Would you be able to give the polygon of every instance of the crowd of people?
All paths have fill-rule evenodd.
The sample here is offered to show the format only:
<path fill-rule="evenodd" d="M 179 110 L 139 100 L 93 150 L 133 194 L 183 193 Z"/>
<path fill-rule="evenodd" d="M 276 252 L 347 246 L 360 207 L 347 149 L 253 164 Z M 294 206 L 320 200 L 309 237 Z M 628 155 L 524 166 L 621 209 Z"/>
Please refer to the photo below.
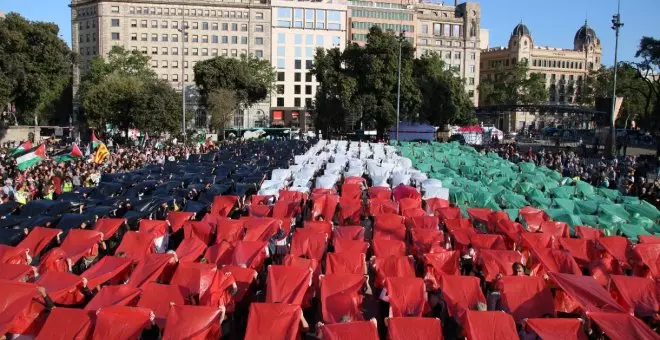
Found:
<path fill-rule="evenodd" d="M 619 190 L 623 195 L 634 196 L 647 201 L 655 206 L 660 208 L 660 180 L 656 179 L 649 182 L 648 177 L 657 178 L 658 167 L 657 160 L 651 157 L 627 156 L 610 160 L 604 157 L 596 158 L 582 157 L 585 153 L 575 148 L 562 148 L 554 150 L 547 149 L 542 147 L 535 150 L 531 147 L 521 148 L 515 144 L 503 144 L 495 146 L 487 146 L 482 149 L 483 153 L 495 152 L 503 158 L 515 163 L 526 162 L 533 162 L 537 166 L 544 166 L 557 171 L 563 176 L 587 182 L 595 187 Z"/>

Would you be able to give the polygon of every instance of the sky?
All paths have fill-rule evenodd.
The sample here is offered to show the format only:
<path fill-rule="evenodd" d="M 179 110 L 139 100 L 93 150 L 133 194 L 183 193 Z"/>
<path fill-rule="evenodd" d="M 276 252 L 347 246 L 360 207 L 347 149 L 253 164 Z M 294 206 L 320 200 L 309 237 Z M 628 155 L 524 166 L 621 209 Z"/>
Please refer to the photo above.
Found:
<path fill-rule="evenodd" d="M 476 0 L 481 4 L 482 14 L 482 27 L 490 31 L 490 47 L 506 46 L 513 28 L 522 20 L 529 28 L 536 45 L 566 48 L 572 48 L 575 32 L 584 24 L 585 18 L 601 40 L 603 48 L 603 63 L 611 66 L 614 62 L 614 32 L 611 28 L 611 16 L 616 12 L 617 0 Z M 640 40 L 642 36 L 652 36 L 660 39 L 660 25 L 656 16 L 660 11 L 660 0 L 622 0 L 621 9 L 622 22 L 626 25 L 621 29 L 619 45 L 619 60 L 633 60 Z M 12 11 L 17 12 L 31 20 L 50 21 L 59 25 L 61 37 L 70 44 L 71 38 L 71 20 L 68 0 L 0 0 L 0 11 L 7 13 Z M 446 3 L 453 3 L 453 0 L 445 0 Z"/>

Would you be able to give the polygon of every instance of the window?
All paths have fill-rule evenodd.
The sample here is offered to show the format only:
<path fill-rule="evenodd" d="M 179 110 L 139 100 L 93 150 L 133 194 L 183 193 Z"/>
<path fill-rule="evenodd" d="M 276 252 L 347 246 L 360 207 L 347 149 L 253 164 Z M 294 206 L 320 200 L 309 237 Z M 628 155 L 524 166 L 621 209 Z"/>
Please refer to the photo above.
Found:
<path fill-rule="evenodd" d="M 475 73 L 475 65 L 470 65 L 469 68 L 469 72 L 471 73 Z"/>
<path fill-rule="evenodd" d="M 223 56 L 227 56 L 228 54 L 228 50 L 226 49 L 222 49 L 221 51 L 221 55 Z"/>
<path fill-rule="evenodd" d="M 203 48 L 201 54 L 203 56 L 208 56 L 208 50 L 207 48 Z"/>
<path fill-rule="evenodd" d="M 476 53 L 470 53 L 470 60 L 476 60 Z"/>
<path fill-rule="evenodd" d="M 460 25 L 453 25 L 453 29 L 452 34 L 453 37 L 461 37 L 463 35 L 462 32 L 462 26 Z"/>
<path fill-rule="evenodd" d="M 241 31 L 247 31 L 248 29 L 248 25 L 246 24 L 241 24 Z"/>
<path fill-rule="evenodd" d="M 201 42 L 204 43 L 208 43 L 209 39 L 208 41 L 208 37 L 207 35 L 203 35 L 202 38 Z"/>
<path fill-rule="evenodd" d="M 188 61 L 184 61 L 183 66 L 186 70 L 189 66 L 188 65 Z"/>
<path fill-rule="evenodd" d="M 238 42 L 238 37 L 236 36 L 232 36 L 232 44 L 237 44 Z"/>
<path fill-rule="evenodd" d="M 295 60 L 294 66 L 295 64 L 295 70 L 296 68 L 298 70 L 302 68 L 302 61 L 300 60 Z"/>
<path fill-rule="evenodd" d="M 116 32 L 112 32 L 111 35 L 112 40 L 120 40 L 120 33 Z"/>
<path fill-rule="evenodd" d="M 114 13 L 119 13 L 119 6 L 112 6 L 111 10 L 113 14 Z"/>
<path fill-rule="evenodd" d="M 301 103 L 301 98 L 294 98 L 294 107 L 300 107 Z"/>
<path fill-rule="evenodd" d="M 153 55 L 157 55 L 158 53 L 158 48 L 156 47 L 152 47 L 152 51 L 151 54 Z"/>
<path fill-rule="evenodd" d="M 319 46 L 323 46 L 324 44 L 324 37 L 321 35 L 317 35 L 317 45 Z"/>
<path fill-rule="evenodd" d="M 192 41 L 193 43 L 197 43 L 199 40 L 199 39 L 198 35 L 193 35 L 192 37 Z"/>
<path fill-rule="evenodd" d="M 474 90 L 469 90 L 468 93 L 469 97 L 472 98 L 474 97 L 474 92 L 475 94 Z"/>
<path fill-rule="evenodd" d="M 211 38 L 211 42 L 214 43 L 218 43 L 219 41 L 218 37 L 217 35 L 213 35 Z"/>
<path fill-rule="evenodd" d="M 433 26 L 433 34 L 436 35 L 441 35 L 441 29 L 442 25 L 438 23 L 434 23 Z"/>
<path fill-rule="evenodd" d="M 189 81 L 189 75 L 187 74 L 185 74 L 184 81 L 185 82 Z"/>
<path fill-rule="evenodd" d="M 218 56 L 218 50 L 216 49 L 212 49 L 211 51 L 211 55 L 215 57 Z"/>
<path fill-rule="evenodd" d="M 255 39 L 255 44 L 258 45 L 263 45 L 263 39 L 262 37 L 258 37 L 256 38 Z"/>
<path fill-rule="evenodd" d="M 119 19 L 111 19 L 111 26 L 114 27 L 118 27 L 120 26 L 120 22 Z"/>
<path fill-rule="evenodd" d="M 312 86 L 310 85 L 306 85 L 305 88 L 305 94 L 310 95 L 312 94 Z"/>
<path fill-rule="evenodd" d="M 172 43 L 173 42 L 178 42 L 178 35 L 174 34 L 171 36 Z"/>
<path fill-rule="evenodd" d="M 427 34 L 428 32 L 428 24 L 422 24 L 421 27 L 421 33 Z"/>
<path fill-rule="evenodd" d="M 131 20 L 131 26 L 132 28 L 136 28 L 137 26 L 137 20 Z"/>
<path fill-rule="evenodd" d="M 131 36 L 131 41 L 135 41 L 139 40 L 137 38 L 137 33 L 132 33 Z"/>
<path fill-rule="evenodd" d="M 468 84 L 471 85 L 475 85 L 475 79 L 474 77 L 470 77 L 469 80 Z"/>
<path fill-rule="evenodd" d="M 236 23 L 232 23 L 231 27 L 232 29 L 230 30 L 234 31 L 238 31 L 238 24 Z"/>
<path fill-rule="evenodd" d="M 178 61 L 172 61 L 171 66 L 173 68 L 178 68 Z"/>
<path fill-rule="evenodd" d="M 455 52 L 454 54 L 454 58 L 456 59 L 460 59 L 461 57 L 461 52 Z"/>
<path fill-rule="evenodd" d="M 161 55 L 168 55 L 168 48 L 166 47 L 162 47 L 161 50 Z"/>
<path fill-rule="evenodd" d="M 141 20 L 140 26 L 142 27 L 140 28 L 147 28 L 147 20 Z"/>
<path fill-rule="evenodd" d="M 286 44 L 286 35 L 283 33 L 278 33 L 278 44 Z"/>
<path fill-rule="evenodd" d="M 156 20 L 152 20 L 151 23 L 151 28 L 158 28 L 158 21 Z"/>
<path fill-rule="evenodd" d="M 444 24 L 443 29 L 443 35 L 446 36 L 450 36 L 451 30 L 451 25 L 449 24 Z"/>
<path fill-rule="evenodd" d="M 333 48 L 334 46 L 339 47 L 341 44 L 341 38 L 338 36 L 333 36 L 332 39 Z"/>
<path fill-rule="evenodd" d="M 168 68 L 168 61 L 161 61 L 161 68 Z"/>
<path fill-rule="evenodd" d="M 172 74 L 172 81 L 178 81 L 178 74 Z"/>
<path fill-rule="evenodd" d="M 183 51 L 183 55 L 186 56 L 189 54 L 188 48 L 184 48 Z"/>
<path fill-rule="evenodd" d="M 324 10 L 317 9 L 316 12 L 316 19 L 315 28 L 320 29 L 324 29 L 325 27 L 325 21 L 326 11 Z"/>
<path fill-rule="evenodd" d="M 199 51 L 198 48 L 193 48 L 192 51 L 192 56 L 197 56 L 199 55 Z"/>
<path fill-rule="evenodd" d="M 277 81 L 285 81 L 285 73 L 283 72 L 277 72 Z"/>
<path fill-rule="evenodd" d="M 306 60 L 306 69 L 308 69 L 308 70 L 313 68 L 313 60 Z"/>
<path fill-rule="evenodd" d="M 305 81 L 308 82 L 313 82 L 313 77 L 312 73 L 306 73 L 305 76 Z"/>
<path fill-rule="evenodd" d="M 264 17 L 262 12 L 257 12 L 255 15 L 256 19 L 263 19 Z"/>
<path fill-rule="evenodd" d="M 162 21 L 161 24 L 161 28 L 166 29 L 168 28 L 168 21 Z"/>
<path fill-rule="evenodd" d="M 241 44 L 248 44 L 248 37 L 241 37 Z"/>
<path fill-rule="evenodd" d="M 193 22 L 192 25 L 192 29 L 199 29 L 199 23 L 197 22 Z"/>
<path fill-rule="evenodd" d="M 129 14 L 135 14 L 135 7 L 130 7 L 129 12 Z"/>
<path fill-rule="evenodd" d="M 144 47 L 144 46 L 140 48 L 140 51 L 141 53 L 146 55 L 147 53 L 147 47 Z"/>
<path fill-rule="evenodd" d="M 211 25 L 211 29 L 217 31 L 218 29 L 218 23 L 212 23 Z"/>
<path fill-rule="evenodd" d="M 301 80 L 302 74 L 300 72 L 296 72 L 294 75 L 294 81 L 296 82 L 300 82 Z"/>
<path fill-rule="evenodd" d="M 277 100 L 277 106 L 279 107 L 283 107 L 284 105 L 284 98 L 280 97 L 278 97 Z"/>
<path fill-rule="evenodd" d="M 312 103 L 312 98 L 305 98 L 305 107 L 310 108 L 313 106 Z"/>
<path fill-rule="evenodd" d="M 162 79 L 167 81 L 168 79 L 168 75 L 166 74 L 165 74 L 161 75 L 161 77 Z"/>
<path fill-rule="evenodd" d="M 221 38 L 222 43 L 227 44 L 228 42 L 228 36 L 222 36 L 222 40 Z"/>
<path fill-rule="evenodd" d="M 278 58 L 277 61 L 277 68 L 280 69 L 284 69 L 285 67 L 285 59 L 281 58 Z"/>
<path fill-rule="evenodd" d="M 209 29 L 209 25 L 208 22 L 202 22 L 202 30 L 207 30 Z"/>
<path fill-rule="evenodd" d="M 222 29 L 223 31 L 227 31 L 228 29 L 228 23 L 222 23 Z"/>
<path fill-rule="evenodd" d="M 178 29 L 178 21 L 172 21 L 171 26 L 174 29 Z"/>
<path fill-rule="evenodd" d="M 158 66 L 158 61 L 154 60 L 152 60 L 151 63 L 152 68 L 157 68 Z"/>
<path fill-rule="evenodd" d="M 168 34 L 162 34 L 161 39 L 161 41 L 165 42 L 169 41 L 169 37 Z"/>
<path fill-rule="evenodd" d="M 262 25 L 256 25 L 255 27 L 255 31 L 258 32 L 264 32 L 264 26 Z"/>
<path fill-rule="evenodd" d="M 263 50 L 256 50 L 255 53 L 255 57 L 259 58 L 263 58 Z"/>
<path fill-rule="evenodd" d="M 155 33 L 151 35 L 151 41 L 153 42 L 157 42 L 158 40 L 158 34 L 155 34 Z"/>
<path fill-rule="evenodd" d="M 277 88 L 277 94 L 284 94 L 284 89 L 285 89 L 284 85 L 277 85 L 276 90 Z"/>

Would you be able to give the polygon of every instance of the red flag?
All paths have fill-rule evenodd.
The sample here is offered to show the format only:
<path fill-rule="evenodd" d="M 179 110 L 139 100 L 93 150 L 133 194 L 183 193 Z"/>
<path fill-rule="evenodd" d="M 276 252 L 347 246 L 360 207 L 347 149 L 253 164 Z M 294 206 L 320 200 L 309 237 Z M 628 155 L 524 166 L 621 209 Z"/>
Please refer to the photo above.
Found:
<path fill-rule="evenodd" d="M 83 157 L 83 154 L 77 145 L 78 144 L 72 143 L 72 150 L 70 154 L 71 157 L 78 158 Z"/>

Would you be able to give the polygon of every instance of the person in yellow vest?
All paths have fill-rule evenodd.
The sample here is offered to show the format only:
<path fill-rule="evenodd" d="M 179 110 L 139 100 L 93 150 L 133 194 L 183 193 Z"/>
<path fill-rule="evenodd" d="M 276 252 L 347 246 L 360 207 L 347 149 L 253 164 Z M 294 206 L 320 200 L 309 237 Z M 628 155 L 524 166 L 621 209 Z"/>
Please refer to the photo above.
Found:
<path fill-rule="evenodd" d="M 44 189 L 44 193 L 43 198 L 48 200 L 52 200 L 53 198 L 54 190 L 54 186 L 51 184 Z"/>
<path fill-rule="evenodd" d="M 63 183 L 62 190 L 64 192 L 70 192 L 72 191 L 74 186 L 73 185 L 72 180 L 70 177 L 66 177 L 66 178 Z"/>

